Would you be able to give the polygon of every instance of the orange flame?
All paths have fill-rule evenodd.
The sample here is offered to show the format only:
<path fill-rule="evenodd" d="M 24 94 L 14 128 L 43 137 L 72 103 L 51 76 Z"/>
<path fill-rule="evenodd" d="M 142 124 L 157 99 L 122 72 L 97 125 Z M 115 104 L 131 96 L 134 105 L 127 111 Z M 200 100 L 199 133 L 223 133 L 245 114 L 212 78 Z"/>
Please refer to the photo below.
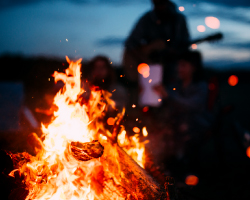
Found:
<path fill-rule="evenodd" d="M 33 158 L 33 160 L 22 167 L 22 172 L 25 176 L 25 180 L 26 184 L 30 190 L 26 199 L 80 199 L 93 200 L 95 195 L 94 191 L 91 188 L 91 177 L 90 175 L 94 167 L 102 164 L 96 159 L 86 162 L 81 162 L 73 158 L 69 153 L 69 144 L 72 142 L 91 142 L 94 138 L 94 131 L 89 129 L 90 120 L 87 112 L 90 112 L 86 105 L 81 105 L 79 98 L 84 91 L 81 87 L 81 74 L 80 70 L 81 66 L 81 58 L 75 62 L 70 61 L 68 57 L 65 57 L 70 66 L 66 70 L 66 74 L 57 72 L 54 73 L 55 81 L 56 82 L 60 80 L 64 82 L 65 86 L 57 94 L 54 99 L 54 103 L 58 109 L 54 113 L 54 120 L 47 126 L 42 124 L 42 128 L 44 140 L 43 143 L 44 149 Z M 94 92 L 91 94 L 98 99 L 98 95 Z M 85 173 L 78 173 L 82 171 Z"/>
<path fill-rule="evenodd" d="M 143 142 L 140 141 L 140 137 L 138 133 L 132 136 L 128 137 L 125 130 L 123 130 L 118 136 L 118 143 L 126 152 L 129 155 L 143 168 L 145 167 L 145 144 L 148 143 L 148 140 L 147 140 Z M 146 138 L 148 134 L 145 126 L 142 130 L 144 138 L 145 136 Z M 139 133 L 140 131 L 141 130 L 137 127 L 133 127 L 139 129 Z"/>
<path fill-rule="evenodd" d="M 65 73 L 54 72 L 55 82 L 63 81 L 65 85 L 56 95 L 53 102 L 57 109 L 53 114 L 54 117 L 50 124 L 46 125 L 42 124 L 43 138 L 41 142 L 41 149 L 34 158 L 31 155 L 31 160 L 22 166 L 19 170 L 25 177 L 24 181 L 29 191 L 26 200 L 34 199 L 38 200 L 49 199 L 53 200 L 64 199 L 75 200 L 79 199 L 88 200 L 100 199 L 94 188 L 93 176 L 95 168 L 102 167 L 101 159 L 94 159 L 82 162 L 74 158 L 70 152 L 70 145 L 73 141 L 82 143 L 89 142 L 98 138 L 101 142 L 106 141 L 113 135 L 104 129 L 104 123 L 101 124 L 98 119 L 102 116 L 104 110 L 108 107 L 102 100 L 103 96 L 109 105 L 115 106 L 113 101 L 109 100 L 110 94 L 104 91 L 92 90 L 89 99 L 88 103 L 82 104 L 82 96 L 85 92 L 81 86 L 81 59 L 74 62 L 66 57 L 69 67 Z M 145 142 L 140 142 L 138 134 L 128 138 L 125 130 L 122 130 L 118 136 L 118 142 L 125 150 L 140 166 L 144 167 L 144 162 Z M 107 133 L 107 135 L 99 134 L 99 129 L 103 129 L 102 133 Z M 14 176 L 15 170 L 8 175 Z M 109 119 L 114 123 L 115 119 Z M 144 128 L 144 135 L 146 135 Z"/>

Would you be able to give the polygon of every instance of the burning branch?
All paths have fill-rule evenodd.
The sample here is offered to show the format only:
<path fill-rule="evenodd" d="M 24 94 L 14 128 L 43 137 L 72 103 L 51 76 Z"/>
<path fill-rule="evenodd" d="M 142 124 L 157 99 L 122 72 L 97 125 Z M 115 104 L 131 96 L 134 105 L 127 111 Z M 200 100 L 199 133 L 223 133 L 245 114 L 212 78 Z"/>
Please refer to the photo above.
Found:
<path fill-rule="evenodd" d="M 85 143 L 73 142 L 71 142 L 70 147 L 71 153 L 74 157 L 75 158 L 80 161 L 86 161 L 90 160 L 94 158 L 98 158 L 102 156 L 104 148 L 100 143 L 98 140 L 93 140 L 95 141 Z"/>

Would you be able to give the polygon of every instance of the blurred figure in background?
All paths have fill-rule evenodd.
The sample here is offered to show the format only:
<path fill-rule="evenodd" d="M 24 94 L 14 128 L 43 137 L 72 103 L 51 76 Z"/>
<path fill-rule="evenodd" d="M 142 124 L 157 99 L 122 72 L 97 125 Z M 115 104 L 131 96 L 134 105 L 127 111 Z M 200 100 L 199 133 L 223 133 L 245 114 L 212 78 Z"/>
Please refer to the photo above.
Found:
<path fill-rule="evenodd" d="M 112 94 L 111 98 L 115 103 L 115 107 L 121 112 L 123 108 L 126 105 L 127 101 L 127 97 L 125 88 L 121 85 L 117 83 L 116 78 L 115 71 L 112 67 L 107 57 L 103 56 L 95 56 L 89 63 L 87 67 L 87 77 L 86 77 L 89 84 L 93 86 L 98 86 L 100 89 L 108 91 Z"/>
<path fill-rule="evenodd" d="M 182 14 L 178 13 L 175 4 L 168 0 L 152 0 L 153 6 L 153 10 L 149 11 L 140 18 L 125 43 L 125 49 L 123 59 L 123 63 L 126 77 L 129 82 L 130 89 L 134 90 L 131 95 L 136 97 L 132 97 L 132 103 L 137 103 L 138 85 L 138 78 L 137 67 L 139 63 L 156 64 L 162 63 L 164 70 L 164 84 L 167 84 L 173 76 L 174 63 L 176 62 L 176 55 L 188 47 L 189 39 L 189 35 L 185 18 Z"/>
<path fill-rule="evenodd" d="M 208 131 L 211 125 L 211 115 L 207 112 L 208 90 L 208 85 L 203 79 L 203 70 L 201 54 L 196 51 L 189 51 L 182 54 L 178 63 L 177 70 L 178 81 L 170 85 L 167 88 L 162 85 L 156 85 L 154 88 L 157 93 L 164 99 L 164 103 L 169 109 L 171 113 L 170 115 L 173 120 L 174 118 L 174 128 L 176 144 L 176 155 L 177 159 L 185 160 L 191 170 L 195 170 L 198 165 L 199 156 L 198 153 L 206 132 Z"/>

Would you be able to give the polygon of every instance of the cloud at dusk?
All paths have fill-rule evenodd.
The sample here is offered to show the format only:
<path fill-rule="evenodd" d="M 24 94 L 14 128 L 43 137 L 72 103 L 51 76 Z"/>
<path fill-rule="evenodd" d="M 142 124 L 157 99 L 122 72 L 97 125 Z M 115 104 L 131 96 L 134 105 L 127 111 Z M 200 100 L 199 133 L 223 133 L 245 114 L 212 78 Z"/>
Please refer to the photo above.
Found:
<path fill-rule="evenodd" d="M 33 0 L 19 1 L 15 0 L 7 1 L 0 0 L 1 11 L 0 14 L 0 25 L 2 30 L 0 32 L 0 54 L 8 53 L 17 54 L 22 54 L 28 56 L 35 56 L 64 57 L 66 54 L 74 58 L 82 57 L 88 59 L 96 55 L 101 54 L 107 55 L 115 63 L 120 64 L 123 50 L 123 43 L 135 23 L 143 13 L 151 9 L 151 5 L 150 1 L 144 1 L 140 0 L 136 1 L 131 0 L 127 1 L 122 0 L 118 1 L 111 0 L 107 1 L 101 0 L 85 0 L 59 1 Z M 225 1 L 221 0 L 219 3 L 212 0 L 200 1 L 195 1 L 191 0 L 187 1 L 176 0 L 177 7 L 182 6 L 186 9 L 182 12 L 186 17 L 192 39 L 203 37 L 219 31 L 225 35 L 223 41 L 198 45 L 198 49 L 203 53 L 204 62 L 217 68 L 225 66 L 238 65 L 250 66 L 250 28 L 249 24 L 250 20 L 250 2 L 241 0 L 239 1 Z M 208 15 L 218 18 L 220 22 L 220 29 L 212 29 L 206 26 L 205 19 Z M 199 25 L 205 26 L 206 30 L 202 33 L 196 30 Z"/>

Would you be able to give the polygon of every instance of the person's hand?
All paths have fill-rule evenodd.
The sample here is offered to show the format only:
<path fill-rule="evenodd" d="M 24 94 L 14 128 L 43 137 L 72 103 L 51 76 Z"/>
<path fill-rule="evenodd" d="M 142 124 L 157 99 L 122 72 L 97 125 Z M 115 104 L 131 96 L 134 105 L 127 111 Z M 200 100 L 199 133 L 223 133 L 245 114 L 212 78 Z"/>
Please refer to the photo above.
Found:
<path fill-rule="evenodd" d="M 168 94 L 166 90 L 162 84 L 158 84 L 160 85 L 155 85 L 154 84 L 153 89 L 161 98 L 165 98 L 164 99 L 168 97 Z"/>

